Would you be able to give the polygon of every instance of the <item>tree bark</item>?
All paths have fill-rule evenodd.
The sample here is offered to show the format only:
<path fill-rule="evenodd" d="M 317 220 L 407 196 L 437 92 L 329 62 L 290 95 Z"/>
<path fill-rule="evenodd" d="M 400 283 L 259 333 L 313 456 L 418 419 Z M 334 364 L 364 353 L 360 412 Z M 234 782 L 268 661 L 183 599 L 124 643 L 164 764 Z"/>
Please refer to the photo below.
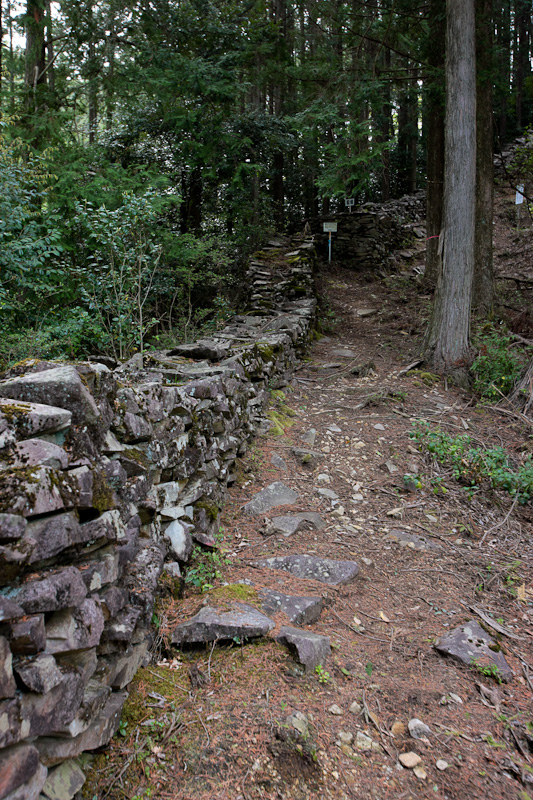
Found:
<path fill-rule="evenodd" d="M 35 92 L 39 84 L 46 82 L 45 63 L 45 39 L 44 35 L 45 23 L 45 5 L 44 0 L 28 0 L 26 6 L 26 21 L 25 82 L 26 86 Z"/>
<path fill-rule="evenodd" d="M 425 358 L 437 372 L 446 374 L 462 383 L 466 382 L 471 353 L 469 340 L 471 300 L 474 265 L 476 141 L 475 0 L 448 0 L 446 34 L 446 102 L 445 151 L 445 179 L 442 242 L 442 270 L 437 285 L 433 307 L 425 342 Z"/>
<path fill-rule="evenodd" d="M 496 106 L 498 110 L 497 119 L 497 131 L 502 149 L 507 140 L 508 122 L 508 110 L 510 86 L 510 61 L 511 39 L 511 17 L 510 0 L 503 0 L 498 5 L 497 26 L 498 64 L 497 101 Z"/>
<path fill-rule="evenodd" d="M 434 290 L 441 270 L 441 261 L 439 253 L 439 236 L 442 226 L 444 178 L 444 127 L 445 105 L 442 87 L 444 76 L 444 59 L 446 34 L 445 11 L 442 7 L 442 0 L 431 0 L 429 12 L 430 23 L 428 60 L 431 68 L 431 80 L 427 93 L 427 117 L 428 121 L 427 140 L 427 194 L 426 225 L 427 236 L 426 249 L 426 266 L 424 276 L 424 284 Z"/>
<path fill-rule="evenodd" d="M 477 115 L 476 214 L 474 283 L 473 288 L 473 306 L 481 315 L 490 316 L 493 306 L 493 194 L 494 190 L 493 159 L 493 116 L 492 112 L 493 48 L 492 20 L 493 0 L 476 0 Z"/>

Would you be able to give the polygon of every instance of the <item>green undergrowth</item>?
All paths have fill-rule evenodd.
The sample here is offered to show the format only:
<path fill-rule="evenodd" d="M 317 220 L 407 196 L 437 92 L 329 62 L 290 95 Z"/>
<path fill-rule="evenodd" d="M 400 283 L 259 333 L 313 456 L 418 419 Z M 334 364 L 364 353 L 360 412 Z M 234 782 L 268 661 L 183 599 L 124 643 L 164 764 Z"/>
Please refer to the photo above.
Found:
<path fill-rule="evenodd" d="M 453 437 L 437 427 L 432 429 L 427 422 L 419 420 L 414 423 L 410 435 L 418 444 L 420 450 L 427 450 L 438 463 L 452 467 L 454 478 L 464 485 L 470 491 L 476 490 L 484 483 L 488 483 L 491 488 L 506 491 L 521 504 L 529 502 L 533 496 L 533 457 L 528 455 L 522 463 L 516 465 L 507 451 L 502 447 L 493 447 L 475 446 L 471 436 L 466 434 Z"/>
<path fill-rule="evenodd" d="M 527 361 L 531 354 L 531 348 L 516 348 L 516 342 L 506 329 L 500 327 L 496 329 L 492 325 L 483 327 L 474 337 L 474 342 L 478 349 L 478 354 L 472 365 L 471 370 L 474 391 L 484 400 L 490 402 L 496 402 L 510 393 L 520 377 Z"/>
<path fill-rule="evenodd" d="M 199 545 L 194 546 L 185 576 L 185 583 L 204 592 L 208 591 L 213 588 L 215 582 L 222 577 L 221 571 L 224 565 L 229 563 L 223 543 L 223 534 L 221 529 L 215 536 L 216 543 L 216 547 L 212 550 L 204 548 Z"/>

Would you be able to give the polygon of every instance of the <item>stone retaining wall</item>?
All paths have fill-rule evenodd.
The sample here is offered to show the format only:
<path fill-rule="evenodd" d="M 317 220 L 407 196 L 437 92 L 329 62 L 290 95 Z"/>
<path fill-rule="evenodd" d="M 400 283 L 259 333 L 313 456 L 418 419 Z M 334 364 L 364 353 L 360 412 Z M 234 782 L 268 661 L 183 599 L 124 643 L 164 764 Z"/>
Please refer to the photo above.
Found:
<path fill-rule="evenodd" d="M 347 212 L 320 217 L 314 221 L 311 227 L 316 239 L 318 251 L 323 258 L 327 258 L 328 242 L 328 234 L 323 232 L 323 222 L 337 221 L 338 231 L 332 234 L 332 260 L 343 260 L 346 265 L 358 270 L 373 269 L 382 266 L 389 266 L 391 254 L 413 235 L 425 239 L 425 193 L 421 191 L 384 204 L 367 203 L 354 209 L 351 213 Z"/>
<path fill-rule="evenodd" d="M 0 383 L 0 800 L 72 798 L 85 780 L 75 757 L 106 744 L 117 730 L 128 685 L 139 666 L 148 659 L 153 633 L 151 621 L 158 580 L 164 568 L 177 577 L 195 542 L 214 548 L 220 508 L 228 485 L 233 481 L 236 460 L 261 424 L 270 390 L 286 384 L 312 329 L 315 317 L 314 276 L 315 254 L 312 240 L 272 242 L 251 261 L 247 278 L 251 293 L 247 311 L 209 339 L 146 356 L 144 365 L 138 356 L 112 372 L 105 364 L 28 361 L 12 369 Z"/>

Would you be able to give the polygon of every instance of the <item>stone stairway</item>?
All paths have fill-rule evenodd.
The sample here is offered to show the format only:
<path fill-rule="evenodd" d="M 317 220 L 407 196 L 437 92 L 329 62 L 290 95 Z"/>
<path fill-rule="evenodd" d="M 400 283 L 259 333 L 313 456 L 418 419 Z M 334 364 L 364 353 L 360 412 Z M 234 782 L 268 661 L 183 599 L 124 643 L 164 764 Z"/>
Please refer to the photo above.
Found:
<path fill-rule="evenodd" d="M 173 645 L 201 645 L 209 642 L 244 641 L 273 633 L 275 640 L 287 646 L 308 674 L 324 665 L 331 651 L 329 637 L 296 626 L 310 625 L 318 620 L 324 604 L 324 596 L 284 594 L 281 590 L 285 589 L 287 576 L 293 576 L 301 581 L 318 583 L 330 586 L 340 586 L 355 580 L 360 571 L 356 561 L 322 558 L 302 553 L 255 560 L 250 566 L 271 572 L 269 587 L 261 586 L 257 592 L 257 606 L 235 601 L 222 608 L 206 605 L 191 618 L 177 625 L 172 636 Z M 256 517 L 281 506 L 294 504 L 299 494 L 281 482 L 276 481 L 257 493 L 243 508 L 243 513 Z M 273 518 L 270 531 L 276 530 L 287 536 L 297 531 L 303 522 L 315 527 L 322 527 L 326 524 L 316 512 L 295 513 Z M 291 624 L 278 627 L 270 615 L 281 613 Z M 246 581 L 255 589 L 255 582 Z"/>

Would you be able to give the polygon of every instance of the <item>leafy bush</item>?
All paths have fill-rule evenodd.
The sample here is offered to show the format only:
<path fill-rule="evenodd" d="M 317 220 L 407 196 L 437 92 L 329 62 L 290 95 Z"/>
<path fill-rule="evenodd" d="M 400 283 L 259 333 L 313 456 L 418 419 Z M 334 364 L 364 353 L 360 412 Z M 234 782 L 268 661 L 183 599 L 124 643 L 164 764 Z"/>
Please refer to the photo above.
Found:
<path fill-rule="evenodd" d="M 12 317 L 17 317 L 25 298 L 39 294 L 44 287 L 50 289 L 51 277 L 46 270 L 47 261 L 60 253 L 60 235 L 57 216 L 47 208 L 46 197 L 51 177 L 45 171 L 43 158 L 31 154 L 19 140 L 10 137 L 9 123 L 0 119 L 0 311 Z"/>
<path fill-rule="evenodd" d="M 483 480 L 487 480 L 492 488 L 504 490 L 514 497 L 518 496 L 518 502 L 525 505 L 533 496 L 533 457 L 529 455 L 518 468 L 514 468 L 508 453 L 501 447 L 487 448 L 474 446 L 471 437 L 467 435 L 451 436 L 438 428 L 432 430 L 427 422 L 417 421 L 413 425 L 410 437 L 419 443 L 420 449 L 425 448 L 439 463 L 451 465 L 454 478 L 465 485 L 471 490 L 477 488 Z"/>
<path fill-rule="evenodd" d="M 479 353 L 472 366 L 471 370 L 474 377 L 474 389 L 481 397 L 491 401 L 497 401 L 504 395 L 508 395 L 521 374 L 523 363 L 516 350 L 509 349 L 513 339 L 503 331 L 499 332 L 492 330 L 490 332 L 482 334 L 478 337 L 479 343 Z"/>

